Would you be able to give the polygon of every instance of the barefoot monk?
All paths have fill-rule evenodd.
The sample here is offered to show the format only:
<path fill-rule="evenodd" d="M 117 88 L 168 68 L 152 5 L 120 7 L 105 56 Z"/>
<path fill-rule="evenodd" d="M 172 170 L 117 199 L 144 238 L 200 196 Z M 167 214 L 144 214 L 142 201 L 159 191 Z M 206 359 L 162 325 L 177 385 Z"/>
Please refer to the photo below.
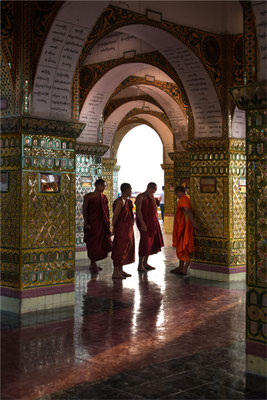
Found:
<path fill-rule="evenodd" d="M 194 249 L 194 243 L 193 230 L 198 228 L 194 219 L 191 206 L 189 197 L 186 194 L 184 186 L 176 186 L 175 193 L 178 199 L 177 207 L 175 217 L 173 229 L 173 247 L 176 247 L 176 253 L 179 260 L 179 267 L 172 270 L 170 272 L 183 275 L 186 275 L 190 262 L 190 256 Z"/>
<path fill-rule="evenodd" d="M 155 254 L 159 252 L 164 245 L 162 234 L 159 223 L 157 210 L 158 208 L 154 194 L 157 190 L 157 186 L 154 182 L 150 182 L 147 186 L 147 188 L 145 192 L 139 194 L 136 199 L 137 226 L 140 232 L 139 253 L 139 261 L 138 270 L 141 271 L 156 269 L 148 264 L 148 259 L 149 255 Z"/>
<path fill-rule="evenodd" d="M 88 256 L 91 262 L 90 267 L 91 272 L 97 273 L 100 268 L 98 268 L 95 262 L 106 258 L 108 254 L 112 249 L 110 226 L 109 218 L 108 199 L 103 193 L 106 187 L 106 182 L 102 179 L 98 179 L 95 183 L 95 192 L 87 193 L 84 197 L 83 207 L 84 227 L 84 241 L 86 244 Z"/>
<path fill-rule="evenodd" d="M 123 266 L 135 262 L 135 251 L 134 232 L 133 227 L 134 223 L 133 206 L 132 201 L 128 198 L 131 196 L 132 190 L 130 183 L 123 183 L 120 188 L 121 190 L 121 196 L 113 202 L 113 217 L 112 222 L 114 237 L 112 254 L 111 258 L 113 259 L 114 269 L 112 277 L 114 279 L 123 279 L 131 275 L 123 271 Z"/>

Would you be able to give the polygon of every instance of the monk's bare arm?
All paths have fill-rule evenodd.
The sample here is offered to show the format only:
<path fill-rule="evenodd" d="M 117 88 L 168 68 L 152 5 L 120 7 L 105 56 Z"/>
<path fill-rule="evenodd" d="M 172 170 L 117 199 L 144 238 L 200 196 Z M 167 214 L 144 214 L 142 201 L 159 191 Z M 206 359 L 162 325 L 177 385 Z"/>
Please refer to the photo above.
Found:
<path fill-rule="evenodd" d="M 152 201 L 155 213 L 156 211 L 157 213 L 158 207 L 156 201 L 156 200 L 153 194 L 148 194 L 149 197 Z"/>
<path fill-rule="evenodd" d="M 143 199 L 142 195 L 138 195 L 136 199 L 136 210 L 137 216 L 141 224 L 141 229 L 145 232 L 147 232 L 147 227 L 144 222 L 141 209 L 142 209 L 142 203 Z"/>
<path fill-rule="evenodd" d="M 120 198 L 119 198 L 116 203 L 115 209 L 113 213 L 112 224 L 112 234 L 113 234 L 115 230 L 115 226 L 119 215 L 122 208 L 123 208 L 124 204 L 123 200 Z"/>
<path fill-rule="evenodd" d="M 84 224 L 84 228 L 86 229 L 90 229 L 91 227 L 87 222 L 87 211 L 88 203 L 90 196 L 89 198 L 89 194 L 87 194 L 84 196 L 83 207 L 83 212 Z"/>
<path fill-rule="evenodd" d="M 192 210 L 189 208 L 185 207 L 184 210 L 193 226 L 196 231 L 200 229 L 199 228 L 193 216 Z"/>

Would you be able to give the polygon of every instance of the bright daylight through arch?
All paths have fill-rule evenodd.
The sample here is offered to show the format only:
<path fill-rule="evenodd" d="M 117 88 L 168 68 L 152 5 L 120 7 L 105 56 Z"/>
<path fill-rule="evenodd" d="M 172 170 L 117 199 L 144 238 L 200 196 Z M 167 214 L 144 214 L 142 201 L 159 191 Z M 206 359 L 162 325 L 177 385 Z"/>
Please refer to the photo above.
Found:
<path fill-rule="evenodd" d="M 164 184 L 164 173 L 161 167 L 163 160 L 163 145 L 157 133 L 151 128 L 145 125 L 142 125 L 131 129 L 123 139 L 119 147 L 117 157 L 117 164 L 121 166 L 118 177 L 118 181 L 119 189 L 122 182 L 127 182 L 131 184 L 134 193 L 144 191 L 148 183 L 152 181 L 156 183 L 158 188 L 157 192 L 160 193 L 161 188 Z"/>

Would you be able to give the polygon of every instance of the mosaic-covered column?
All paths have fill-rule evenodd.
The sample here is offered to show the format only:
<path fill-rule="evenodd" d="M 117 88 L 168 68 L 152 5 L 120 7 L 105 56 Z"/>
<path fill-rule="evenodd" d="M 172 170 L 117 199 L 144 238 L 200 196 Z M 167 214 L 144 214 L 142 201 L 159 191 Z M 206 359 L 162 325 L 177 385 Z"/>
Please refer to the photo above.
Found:
<path fill-rule="evenodd" d="M 118 185 L 118 176 L 120 168 L 120 166 L 119 165 L 115 165 L 113 169 L 113 202 L 118 196 L 119 191 L 120 193 L 120 189 Z"/>
<path fill-rule="evenodd" d="M 4 310 L 20 313 L 72 305 L 74 301 L 75 236 L 75 139 L 80 133 L 85 124 L 63 122 L 26 117 L 12 118 L 1 118 L 2 131 L 1 144 L 1 221 L 2 225 L 1 244 L 1 297 L 1 306 Z"/>
<path fill-rule="evenodd" d="M 103 158 L 102 161 L 102 175 L 103 179 L 107 182 L 107 187 L 104 193 L 107 197 L 109 202 L 110 218 L 111 220 L 112 216 L 112 207 L 114 195 L 113 190 L 113 184 L 114 168 L 116 164 L 117 160 L 115 159 Z"/>
<path fill-rule="evenodd" d="M 246 239 L 245 191 L 246 185 L 245 150 L 245 141 L 238 139 L 199 139 L 184 142 L 184 146 L 190 154 L 190 196 L 194 214 L 200 228 L 199 232 L 195 234 L 195 250 L 190 267 L 190 275 L 201 278 L 222 281 L 240 280 L 245 279 Z"/>
<path fill-rule="evenodd" d="M 267 368 L 266 359 L 266 313 L 267 301 L 266 284 L 267 280 L 266 265 L 266 221 L 265 217 L 266 211 L 266 135 L 267 131 L 266 124 L 266 84 L 253 84 L 243 87 L 233 88 L 231 91 L 238 108 L 246 111 L 247 166 L 247 283 L 248 287 L 247 292 L 247 330 L 246 335 L 247 371 L 253 374 L 266 375 Z"/>
<path fill-rule="evenodd" d="M 174 165 L 172 164 L 162 164 L 161 167 L 164 171 L 164 232 L 169 233 L 171 233 L 173 229 L 174 215 L 175 209 L 174 186 Z"/>
<path fill-rule="evenodd" d="M 85 194 L 95 190 L 95 182 L 97 179 L 102 177 L 102 162 L 101 157 L 105 154 L 109 147 L 105 145 L 97 144 L 92 145 L 82 144 L 76 144 L 76 214 L 76 237 L 75 241 L 76 253 L 76 259 L 87 258 L 86 246 L 83 240 L 84 234 L 84 223 L 82 211 L 83 201 Z"/>

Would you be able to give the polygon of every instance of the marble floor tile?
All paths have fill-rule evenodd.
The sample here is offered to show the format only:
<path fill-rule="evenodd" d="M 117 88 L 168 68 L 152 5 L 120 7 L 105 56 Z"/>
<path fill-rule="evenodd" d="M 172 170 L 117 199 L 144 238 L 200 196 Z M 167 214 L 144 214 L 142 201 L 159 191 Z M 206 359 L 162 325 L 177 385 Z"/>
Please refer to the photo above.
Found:
<path fill-rule="evenodd" d="M 161 253 L 151 256 L 150 262 L 157 269 L 140 275 L 137 270 L 137 261 L 124 269 L 133 276 L 122 281 L 111 280 L 112 261 L 109 257 L 98 264 L 104 268 L 98 275 L 91 275 L 88 269 L 88 260 L 79 260 L 75 280 L 75 307 L 71 310 L 51 310 L 45 313 L 31 313 L 21 317 L 5 312 L 2 319 L 1 352 L 2 373 L 1 382 L 2 399 L 26 400 L 43 399 L 144 399 L 167 398 L 171 399 L 206 398 L 225 398 L 230 395 L 234 398 L 246 398 L 245 383 L 245 285 L 240 282 L 228 284 L 172 275 L 169 270 L 177 264 L 175 249 L 166 246 Z"/>

